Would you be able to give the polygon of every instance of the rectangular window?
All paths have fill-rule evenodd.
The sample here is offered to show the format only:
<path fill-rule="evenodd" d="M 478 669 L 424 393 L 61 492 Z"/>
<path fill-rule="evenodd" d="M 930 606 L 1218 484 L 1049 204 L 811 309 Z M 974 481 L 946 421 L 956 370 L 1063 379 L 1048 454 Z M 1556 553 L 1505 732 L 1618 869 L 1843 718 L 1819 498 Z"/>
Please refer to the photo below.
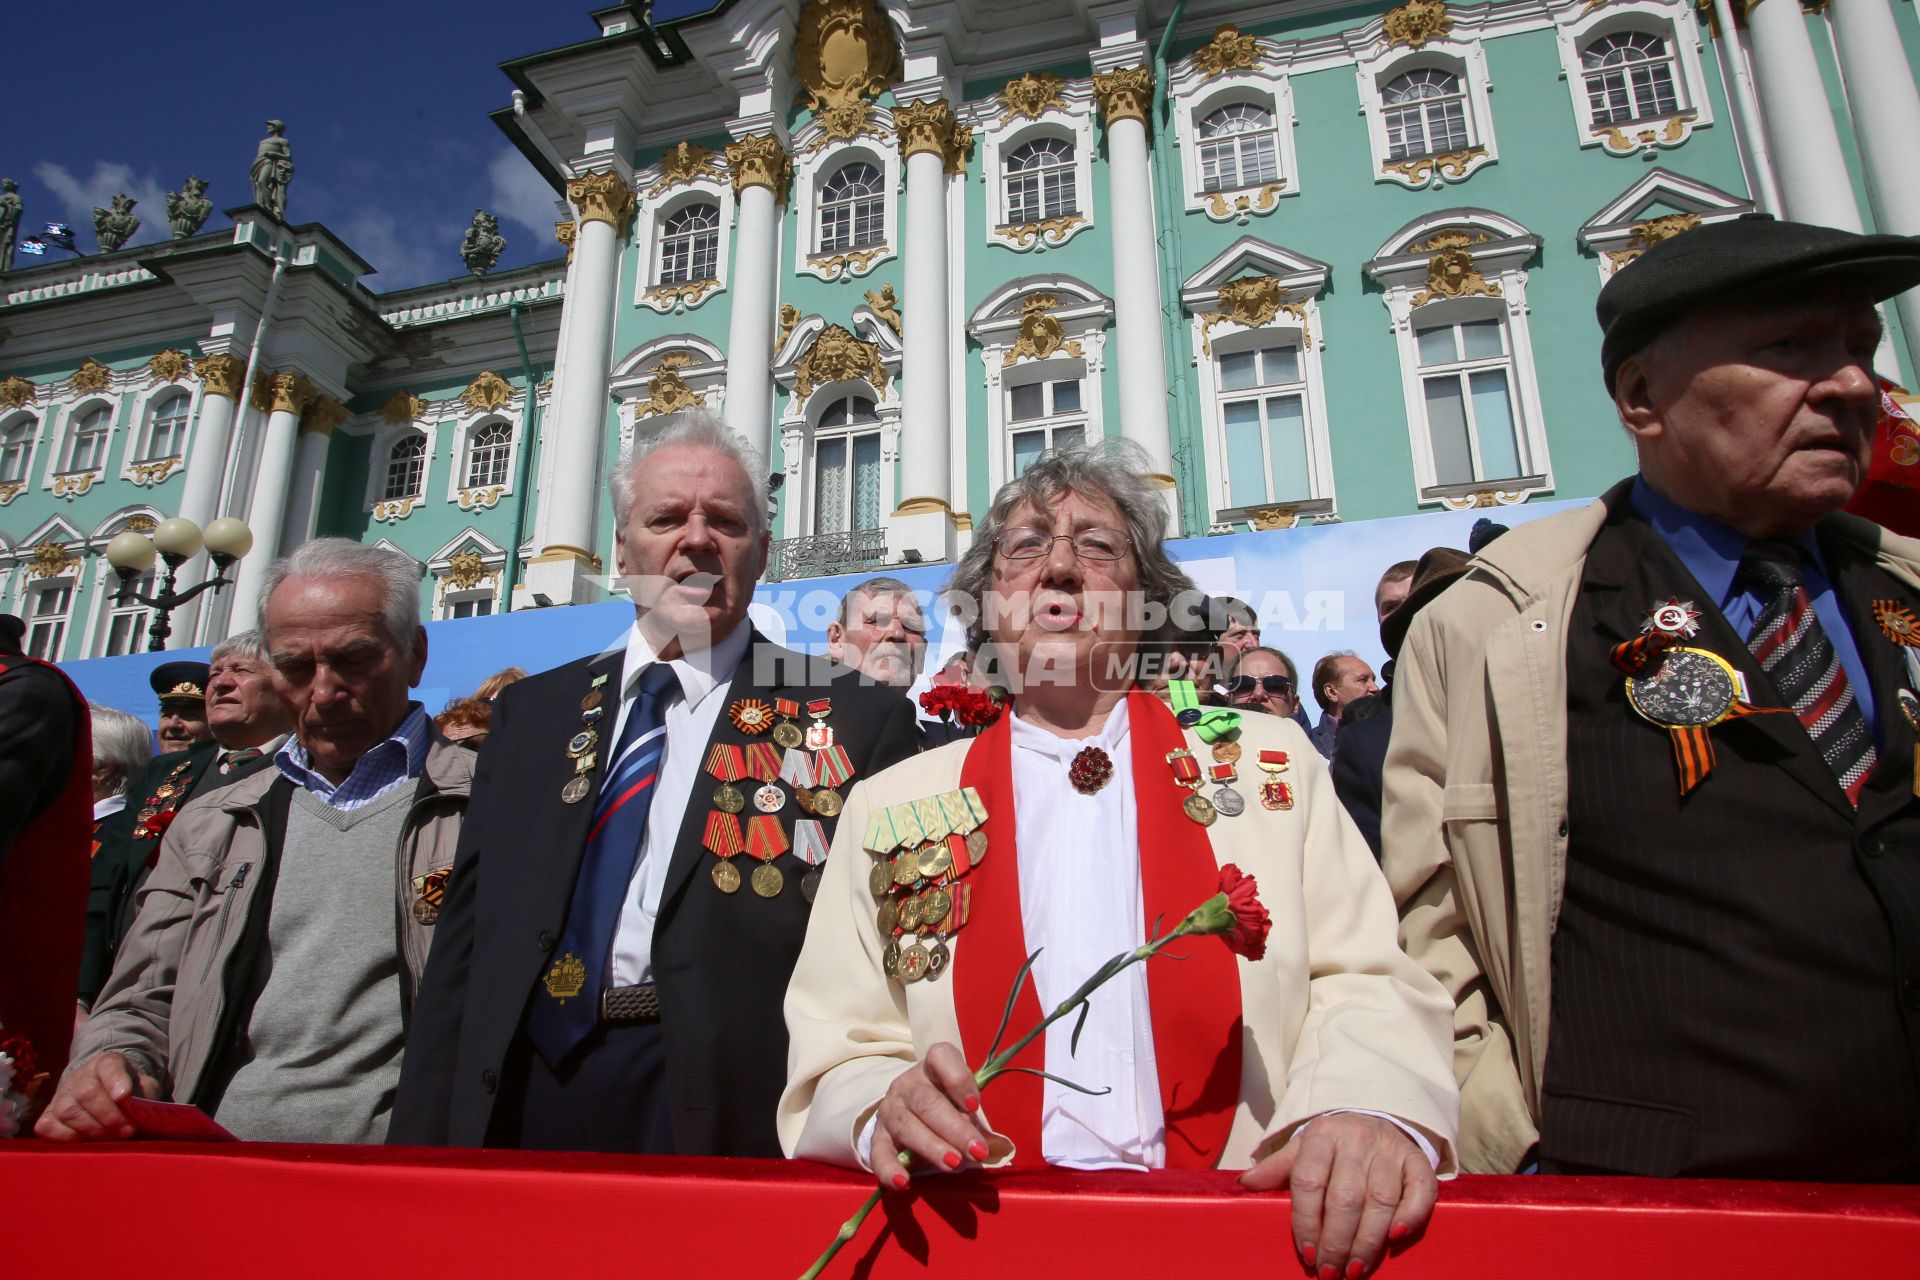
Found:
<path fill-rule="evenodd" d="M 1512 478 L 1526 474 L 1512 387 L 1512 365 L 1503 324 L 1496 319 L 1430 327 L 1418 331 L 1417 340 L 1426 423 L 1434 467 L 1434 484 L 1451 485 Z"/>
<path fill-rule="evenodd" d="M 122 656 L 139 651 L 151 616 L 149 610 L 135 601 L 127 604 L 111 606 L 102 656 Z M 134 583 L 132 590 L 139 594 L 154 595 L 155 573 L 150 570 Z"/>
<path fill-rule="evenodd" d="M 62 584 L 40 587 L 34 594 L 29 611 L 29 630 L 27 652 L 32 656 L 47 661 L 57 661 L 60 655 L 71 597 L 71 585 Z"/>
<path fill-rule="evenodd" d="M 1225 464 L 1223 479 L 1227 507 L 1244 507 L 1276 502 L 1303 501 L 1313 497 L 1313 480 L 1307 438 L 1305 383 L 1299 346 L 1289 344 L 1223 354 L 1217 359 L 1222 433 L 1220 454 Z"/>
<path fill-rule="evenodd" d="M 815 535 L 881 527 L 881 451 L 878 431 L 818 438 L 815 448 Z"/>
<path fill-rule="evenodd" d="M 1041 455 L 1051 449 L 1078 447 L 1086 443 L 1087 435 L 1081 380 L 1074 378 L 1017 384 L 1008 388 L 1012 476 L 1018 477 Z"/>
<path fill-rule="evenodd" d="M 455 619 L 490 616 L 493 612 L 493 600 L 491 596 L 457 600 L 450 602 L 447 617 Z"/>

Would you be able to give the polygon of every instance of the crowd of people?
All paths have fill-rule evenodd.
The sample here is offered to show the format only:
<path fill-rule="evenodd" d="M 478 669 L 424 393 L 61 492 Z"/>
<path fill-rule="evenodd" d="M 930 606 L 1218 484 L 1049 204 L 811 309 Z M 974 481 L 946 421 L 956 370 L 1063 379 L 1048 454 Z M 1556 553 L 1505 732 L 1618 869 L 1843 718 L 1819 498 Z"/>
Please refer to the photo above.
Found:
<path fill-rule="evenodd" d="M 935 675 L 937 717 L 909 699 L 928 653 L 923 604 L 903 581 L 875 577 L 845 594 L 821 659 L 773 644 L 746 615 L 770 546 L 765 462 L 714 417 L 673 413 L 622 450 L 609 479 L 634 624 L 608 650 L 535 675 L 511 668 L 433 717 L 410 695 L 428 660 L 412 566 L 381 549 L 329 537 L 300 546 L 267 573 L 258 631 L 154 671 L 161 755 L 134 716 L 85 704 L 57 669 L 20 657 L 17 620 L 0 624 L 0 1020 L 54 1065 L 33 1132 L 61 1143 L 135 1137 L 129 1097 L 191 1103 L 242 1139 L 812 1158 L 866 1169 L 891 1188 L 918 1172 L 977 1167 L 1235 1168 L 1248 1189 L 1291 1188 L 1295 1242 L 1308 1271 L 1356 1278 L 1421 1230 L 1446 1175 L 1548 1172 L 1910 1181 L 1920 1160 L 1920 544 L 1840 512 L 1863 476 L 1879 417 L 1877 302 L 1920 282 L 1920 242 L 1748 218 L 1682 233 L 1621 270 L 1601 293 L 1602 371 L 1639 468 L 1592 505 L 1395 563 L 1374 588 L 1386 668 L 1334 651 L 1302 673 L 1242 600 L 1202 599 L 1166 551 L 1164 501 L 1126 445 L 1055 450 L 999 490 L 955 569 L 949 595 L 971 601 L 966 648 Z M 1124 972 L 984 1096 L 974 1080 L 1030 956 L 1029 1021 L 1216 890 L 1229 866 L 1254 877 L 1272 932 L 1251 955 L 1212 945 Z"/>

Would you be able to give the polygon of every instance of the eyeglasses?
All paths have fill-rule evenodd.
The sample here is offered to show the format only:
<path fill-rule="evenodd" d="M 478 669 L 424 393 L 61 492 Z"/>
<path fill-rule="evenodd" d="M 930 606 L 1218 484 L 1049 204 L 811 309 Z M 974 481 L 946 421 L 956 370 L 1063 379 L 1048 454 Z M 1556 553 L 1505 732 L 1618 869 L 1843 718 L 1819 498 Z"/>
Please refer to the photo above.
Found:
<path fill-rule="evenodd" d="M 1250 695 L 1262 688 L 1268 695 L 1285 695 L 1292 692 L 1293 684 L 1288 677 L 1276 674 L 1259 677 L 1244 675 L 1235 677 L 1227 687 L 1228 696 L 1237 698 Z"/>
<path fill-rule="evenodd" d="M 1003 531 L 995 542 L 1000 555 L 1013 560 L 1032 560 L 1048 555 L 1056 541 L 1067 540 L 1081 560 L 1109 562 L 1122 559 L 1131 543 L 1127 536 L 1116 530 L 1096 528 L 1085 529 L 1071 535 L 1056 535 L 1040 529 L 1028 527 L 1015 527 Z"/>

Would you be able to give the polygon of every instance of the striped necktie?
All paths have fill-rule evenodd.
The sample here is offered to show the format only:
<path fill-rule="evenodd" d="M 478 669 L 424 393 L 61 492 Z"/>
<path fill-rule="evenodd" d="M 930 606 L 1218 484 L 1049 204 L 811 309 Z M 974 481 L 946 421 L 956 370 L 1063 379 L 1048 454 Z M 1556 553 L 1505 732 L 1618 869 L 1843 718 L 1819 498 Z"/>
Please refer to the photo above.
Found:
<path fill-rule="evenodd" d="M 1750 543 L 1739 572 L 1763 603 L 1748 642 L 1750 650 L 1787 705 L 1791 706 L 1854 806 L 1877 757 L 1872 733 L 1833 645 L 1818 620 L 1802 579 L 1800 551 L 1790 545 L 1759 541 Z"/>
<path fill-rule="evenodd" d="M 245 748 L 223 753 L 219 768 L 222 775 L 229 774 L 239 767 L 259 758 L 264 753 L 256 748 Z"/>
<path fill-rule="evenodd" d="M 666 744 L 665 707 L 677 677 L 670 663 L 657 662 L 640 675 L 637 693 L 602 782 L 565 925 L 549 971 L 535 994 L 527 1025 L 530 1041 L 554 1070 L 596 1026 L 615 932 L 637 861 Z"/>

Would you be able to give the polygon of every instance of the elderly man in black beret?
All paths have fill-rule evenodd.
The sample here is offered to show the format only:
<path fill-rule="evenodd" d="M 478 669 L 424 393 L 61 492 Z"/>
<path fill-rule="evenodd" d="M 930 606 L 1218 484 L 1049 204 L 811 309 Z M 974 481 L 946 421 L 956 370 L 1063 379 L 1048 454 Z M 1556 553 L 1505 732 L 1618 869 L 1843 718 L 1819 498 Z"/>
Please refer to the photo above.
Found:
<path fill-rule="evenodd" d="M 1457 582 L 1412 620 L 1399 658 L 1386 782 L 1383 862 L 1401 906 L 1405 944 L 1454 994 L 1464 1167 L 1470 1170 L 1892 1181 L 1920 1175 L 1920 810 L 1915 769 L 1920 657 L 1920 544 L 1839 512 L 1863 477 L 1876 420 L 1877 302 L 1920 283 L 1920 239 L 1855 234 L 1758 218 L 1701 227 L 1657 245 L 1613 277 L 1600 296 L 1604 377 L 1640 469 L 1590 507 L 1522 526 L 1484 548 Z"/>

